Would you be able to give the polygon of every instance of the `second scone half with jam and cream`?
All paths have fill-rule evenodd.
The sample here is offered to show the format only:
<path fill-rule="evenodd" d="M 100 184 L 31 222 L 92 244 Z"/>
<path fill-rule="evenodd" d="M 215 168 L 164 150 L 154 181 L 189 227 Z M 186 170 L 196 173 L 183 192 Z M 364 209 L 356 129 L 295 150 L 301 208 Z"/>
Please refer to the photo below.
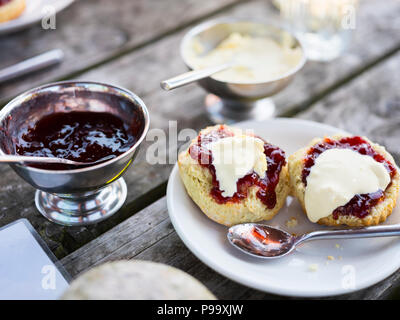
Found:
<path fill-rule="evenodd" d="M 178 162 L 180 176 L 189 195 L 200 208 L 204 214 L 216 222 L 228 226 L 248 222 L 256 222 L 273 218 L 283 206 L 290 190 L 287 164 L 284 151 L 278 147 L 270 144 L 249 131 L 222 125 L 217 125 L 201 130 L 199 134 L 191 143 L 188 149 L 179 154 Z"/>
<path fill-rule="evenodd" d="M 400 178 L 398 170 L 393 158 L 383 147 L 370 141 L 366 137 L 335 135 L 336 136 L 315 139 L 306 147 L 298 151 L 289 157 L 289 170 L 292 193 L 297 197 L 310 221 L 329 226 L 345 225 L 352 226 L 365 226 L 376 225 L 384 221 L 392 212 L 395 205 L 399 190 Z"/>

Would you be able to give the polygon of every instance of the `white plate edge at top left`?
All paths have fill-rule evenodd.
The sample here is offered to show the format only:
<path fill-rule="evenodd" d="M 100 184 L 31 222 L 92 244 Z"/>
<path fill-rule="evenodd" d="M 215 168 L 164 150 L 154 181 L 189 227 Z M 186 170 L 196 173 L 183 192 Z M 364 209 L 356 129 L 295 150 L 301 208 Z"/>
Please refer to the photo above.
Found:
<path fill-rule="evenodd" d="M 30 26 L 35 23 L 40 21 L 48 12 L 43 9 L 46 7 L 50 7 L 54 8 L 54 13 L 58 13 L 73 3 L 76 0 L 28 0 L 27 5 L 26 12 L 23 12 L 20 17 L 6 22 L 0 23 L 0 36 L 1 36 L 21 30 Z M 33 7 L 35 10 L 32 9 L 32 5 Z M 31 10 L 34 12 L 30 12 Z"/>

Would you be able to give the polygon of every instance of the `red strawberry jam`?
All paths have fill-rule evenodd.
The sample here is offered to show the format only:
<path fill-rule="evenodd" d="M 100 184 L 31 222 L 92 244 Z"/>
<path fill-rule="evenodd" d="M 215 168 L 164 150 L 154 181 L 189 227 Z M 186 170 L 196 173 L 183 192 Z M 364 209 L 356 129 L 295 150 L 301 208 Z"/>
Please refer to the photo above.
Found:
<path fill-rule="evenodd" d="M 131 126 L 118 117 L 110 113 L 92 112 L 71 112 L 69 113 L 56 113 L 45 116 L 28 128 L 20 132 L 16 142 L 16 151 L 19 155 L 30 156 L 56 157 L 85 163 L 105 161 L 116 157 L 127 151 L 135 144 L 139 137 L 144 124 L 140 121 Z M 38 165 L 31 165 L 39 168 L 46 169 L 63 170 L 70 169 L 69 165 L 59 165 L 42 164 Z"/>
<path fill-rule="evenodd" d="M 219 187 L 219 183 L 216 177 L 215 168 L 212 164 L 212 153 L 205 145 L 223 138 L 234 136 L 234 133 L 228 130 L 225 126 L 221 125 L 219 128 L 204 135 L 199 134 L 197 144 L 190 146 L 189 153 L 192 158 L 198 161 L 200 165 L 208 169 L 212 176 L 212 186 L 211 195 L 217 203 L 222 204 L 229 202 L 239 202 L 247 197 L 249 188 L 255 185 L 259 187 L 256 196 L 270 209 L 274 208 L 276 204 L 276 194 L 275 189 L 279 181 L 279 176 L 282 168 L 286 162 L 284 151 L 266 142 L 264 144 L 264 153 L 266 157 L 268 169 L 264 178 L 260 178 L 254 171 L 245 176 L 237 181 L 237 192 L 231 197 L 224 197 Z"/>
<path fill-rule="evenodd" d="M 305 185 L 307 185 L 307 178 L 310 173 L 312 167 L 315 163 L 316 158 L 322 153 L 327 150 L 335 148 L 346 149 L 351 149 L 361 154 L 370 156 L 385 166 L 389 173 L 392 179 L 396 173 L 396 169 L 394 165 L 374 150 L 370 144 L 361 137 L 357 136 L 352 137 L 345 137 L 338 140 L 334 140 L 326 137 L 322 142 L 318 143 L 308 150 L 307 154 L 304 160 L 304 167 L 302 173 L 302 180 Z M 369 214 L 371 208 L 378 204 L 378 203 L 384 199 L 385 195 L 383 190 L 379 190 L 372 193 L 355 195 L 346 205 L 339 207 L 333 212 L 334 219 L 338 219 L 339 216 L 346 215 L 352 215 L 362 219 Z"/>

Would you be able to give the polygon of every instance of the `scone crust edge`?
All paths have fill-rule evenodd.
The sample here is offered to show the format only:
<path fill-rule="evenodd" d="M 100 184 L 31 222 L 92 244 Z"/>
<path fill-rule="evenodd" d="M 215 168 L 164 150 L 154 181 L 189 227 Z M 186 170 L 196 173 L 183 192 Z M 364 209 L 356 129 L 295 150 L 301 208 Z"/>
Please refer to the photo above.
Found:
<path fill-rule="evenodd" d="M 357 227 L 360 226 L 369 226 L 376 225 L 385 221 L 390 215 L 395 207 L 400 185 L 400 177 L 398 168 L 396 167 L 396 173 L 392 180 L 391 185 L 385 190 L 385 199 L 376 205 L 367 216 L 363 218 L 359 218 L 355 216 L 339 216 L 338 219 L 334 219 L 332 214 L 327 217 L 320 219 L 317 223 L 322 225 L 333 226 L 345 225 Z M 317 143 L 321 142 L 324 138 L 317 138 L 312 140 L 308 146 L 297 151 L 289 157 L 289 161 L 288 161 L 290 181 L 291 192 L 299 201 L 306 215 L 305 203 L 304 199 L 305 193 L 305 186 L 302 181 L 303 161 L 308 150 Z M 396 165 L 393 157 L 388 153 L 384 147 L 372 142 L 367 137 L 361 137 L 364 139 L 370 144 L 375 151 L 383 156 L 394 165 Z M 337 140 L 342 138 L 346 135 L 335 135 L 327 138 Z"/>

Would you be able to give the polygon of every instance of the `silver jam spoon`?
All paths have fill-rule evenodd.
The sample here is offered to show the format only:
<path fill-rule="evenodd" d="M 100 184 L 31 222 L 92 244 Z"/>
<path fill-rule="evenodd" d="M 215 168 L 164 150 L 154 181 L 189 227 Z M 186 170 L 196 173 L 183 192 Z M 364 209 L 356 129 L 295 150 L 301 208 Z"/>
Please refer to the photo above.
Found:
<path fill-rule="evenodd" d="M 259 258 L 270 259 L 283 257 L 293 251 L 299 245 L 307 241 L 316 240 L 339 239 L 360 238 L 383 237 L 400 236 L 400 225 L 390 225 L 338 230 L 329 230 L 315 231 L 298 236 L 294 236 L 282 230 L 267 225 L 252 223 L 235 225 L 229 228 L 227 238 L 232 245 L 245 253 Z"/>
<path fill-rule="evenodd" d="M 79 166 L 88 166 L 92 165 L 109 160 L 110 159 L 106 158 L 94 162 L 86 163 L 73 161 L 71 160 L 53 157 L 39 157 L 29 156 L 9 155 L 0 155 L 0 163 L 12 164 L 15 163 L 28 163 L 51 164 L 61 164 Z"/>

